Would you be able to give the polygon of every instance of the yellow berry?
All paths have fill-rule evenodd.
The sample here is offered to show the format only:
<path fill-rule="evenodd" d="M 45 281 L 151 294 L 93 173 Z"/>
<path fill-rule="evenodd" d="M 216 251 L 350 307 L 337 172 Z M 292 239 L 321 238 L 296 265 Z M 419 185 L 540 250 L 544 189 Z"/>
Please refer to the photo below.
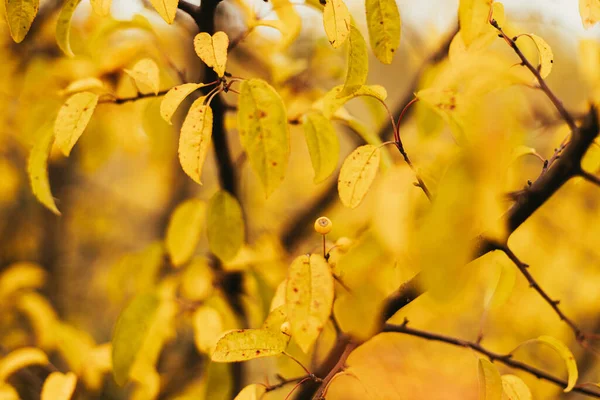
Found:
<path fill-rule="evenodd" d="M 289 336 L 291 336 L 291 326 L 290 322 L 286 321 L 287 322 L 282 323 L 280 327 L 281 332 Z"/>
<path fill-rule="evenodd" d="M 326 234 L 330 232 L 332 228 L 332 223 L 330 219 L 326 217 L 322 216 L 317 219 L 314 224 L 314 228 L 317 233 L 325 235 Z"/>

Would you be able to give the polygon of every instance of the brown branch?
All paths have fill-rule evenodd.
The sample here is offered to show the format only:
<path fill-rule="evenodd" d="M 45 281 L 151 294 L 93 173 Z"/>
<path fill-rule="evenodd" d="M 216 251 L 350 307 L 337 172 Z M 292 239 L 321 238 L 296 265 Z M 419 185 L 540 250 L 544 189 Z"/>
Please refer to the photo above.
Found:
<path fill-rule="evenodd" d="M 159 93 L 139 93 L 135 96 L 127 97 L 124 98 L 112 97 L 105 98 L 98 101 L 99 104 L 105 103 L 122 104 L 129 102 L 132 102 L 144 99 L 149 98 L 164 96 L 171 89 L 168 89 L 157 92 Z"/>
<path fill-rule="evenodd" d="M 281 376 L 277 376 L 280 382 L 274 385 L 265 385 L 265 391 L 268 392 L 273 391 L 291 383 L 298 383 L 302 381 L 306 381 L 311 380 L 317 382 L 321 382 L 322 380 L 313 374 L 308 374 L 303 376 L 295 378 L 287 379 Z"/>
<path fill-rule="evenodd" d="M 600 177 L 599 177 L 588 172 L 582 170 L 579 175 L 589 182 L 594 184 L 598 186 L 600 186 Z"/>
<path fill-rule="evenodd" d="M 349 342 L 345 347 L 342 353 L 337 362 L 324 379 L 322 380 L 321 385 L 313 397 L 313 399 L 320 399 L 325 397 L 325 393 L 327 389 L 329 384 L 336 374 L 345 368 L 345 366 L 347 359 L 350 354 L 358 345 L 353 342 Z"/>
<path fill-rule="evenodd" d="M 390 332 L 401 333 L 428 340 L 440 342 L 456 346 L 469 348 L 488 357 L 492 362 L 497 361 L 512 368 L 528 373 L 538 378 L 555 384 L 563 388 L 568 387 L 568 382 L 530 365 L 513 359 L 511 354 L 499 354 L 488 350 L 479 344 L 474 342 L 411 328 L 407 326 L 407 320 L 405 323 L 400 325 L 386 324 L 383 331 Z M 573 388 L 572 391 L 590 396 L 596 398 L 600 398 L 600 393 L 594 391 L 578 385 Z"/>

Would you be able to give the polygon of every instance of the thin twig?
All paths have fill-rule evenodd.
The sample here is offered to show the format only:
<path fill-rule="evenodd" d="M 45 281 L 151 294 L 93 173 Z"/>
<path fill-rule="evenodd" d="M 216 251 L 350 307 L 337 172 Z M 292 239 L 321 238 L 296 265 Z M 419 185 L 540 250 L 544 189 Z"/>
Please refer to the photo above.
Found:
<path fill-rule="evenodd" d="M 98 103 L 108 103 L 121 104 L 129 102 L 132 102 L 144 99 L 149 98 L 157 97 L 166 95 L 166 93 L 172 88 L 168 88 L 170 89 L 163 90 L 156 93 L 139 93 L 135 96 L 127 97 L 123 98 L 113 97 L 104 98 L 99 100 Z"/>
<path fill-rule="evenodd" d="M 589 182 L 594 184 L 598 186 L 600 186 L 600 177 L 597 176 L 588 172 L 582 170 L 579 175 Z"/>
<path fill-rule="evenodd" d="M 329 384 L 336 374 L 345 368 L 345 364 L 347 359 L 350 354 L 357 346 L 357 344 L 353 342 L 349 342 L 344 349 L 344 350 L 338 361 L 323 380 L 319 388 L 313 397 L 313 399 L 319 399 L 323 398 Z"/>
<path fill-rule="evenodd" d="M 289 379 L 286 379 L 280 376 L 278 378 L 280 382 L 274 385 L 265 385 L 265 391 L 268 392 L 273 391 L 291 383 L 296 383 L 307 380 L 311 380 L 319 382 L 321 379 L 312 374 L 308 374 L 303 376 Z"/>
<path fill-rule="evenodd" d="M 401 333 L 428 340 L 446 343 L 456 346 L 469 348 L 488 357 L 492 362 L 497 361 L 512 368 L 526 372 L 538 378 L 555 384 L 563 388 L 568 387 L 568 382 L 530 365 L 512 358 L 511 354 L 501 354 L 490 351 L 477 343 L 421 330 L 408 327 L 406 322 L 400 325 L 386 324 L 384 328 L 384 332 L 390 332 Z M 591 396 L 590 397 L 600 398 L 600 393 L 594 391 L 577 384 L 571 391 Z"/>

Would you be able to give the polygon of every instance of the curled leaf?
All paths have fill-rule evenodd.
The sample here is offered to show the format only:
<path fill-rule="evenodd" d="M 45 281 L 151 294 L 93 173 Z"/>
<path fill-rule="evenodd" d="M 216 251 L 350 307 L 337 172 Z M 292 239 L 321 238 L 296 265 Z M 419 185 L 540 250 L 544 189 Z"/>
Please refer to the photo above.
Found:
<path fill-rule="evenodd" d="M 46 207 L 55 214 L 60 215 L 60 212 L 57 207 L 51 191 L 48 174 L 48 160 L 54 141 L 54 132 L 50 129 L 46 129 L 42 136 L 34 144 L 31 150 L 28 161 L 27 170 L 34 196 Z"/>
<path fill-rule="evenodd" d="M 539 67 L 538 67 L 541 78 L 546 78 L 550 73 L 552 69 L 554 55 L 550 47 L 546 41 L 540 37 L 534 34 L 527 34 L 534 42 L 538 50 L 539 60 Z"/>
<path fill-rule="evenodd" d="M 343 88 L 338 94 L 337 97 L 343 97 L 351 95 L 366 83 L 368 72 L 368 59 L 366 43 L 360 32 L 353 24 L 350 29 L 350 33 L 348 41 L 348 65 L 347 72 Z"/>
<path fill-rule="evenodd" d="M 351 208 L 356 208 L 362 201 L 374 180 L 379 166 L 380 156 L 380 152 L 379 148 L 372 145 L 366 145 L 356 148 L 346 159 L 341 168 L 338 183 L 338 191 L 340 199 L 345 206 Z"/>
<path fill-rule="evenodd" d="M 67 400 L 71 399 L 77 383 L 77 376 L 72 372 L 67 372 L 66 374 L 56 371 L 50 374 L 46 379 L 42 388 L 41 396 L 41 400 Z"/>
<path fill-rule="evenodd" d="M 333 48 L 337 48 L 341 46 L 350 34 L 351 18 L 350 12 L 343 0 L 327 0 L 324 7 L 323 16 L 324 28 L 330 43 L 332 44 Z"/>
<path fill-rule="evenodd" d="M 400 44 L 401 28 L 401 21 L 398 6 L 395 0 L 366 0 L 365 5 L 368 30 L 369 31 L 370 43 L 374 53 L 378 60 L 385 64 L 391 64 L 394 55 Z"/>
<path fill-rule="evenodd" d="M 16 43 L 20 43 L 26 36 L 39 10 L 39 0 L 5 0 L 6 18 L 11 36 Z"/>
<path fill-rule="evenodd" d="M 80 137 L 87 126 L 93 114 L 98 102 L 98 95 L 90 92 L 81 92 L 75 94 L 68 98 L 59 111 L 54 126 L 54 132 L 56 144 L 65 156 L 69 156 L 73 147 Z"/>
<path fill-rule="evenodd" d="M 479 400 L 502 400 L 503 387 L 501 378 L 497 368 L 493 363 L 486 359 L 480 358 L 478 362 L 479 392 Z"/>
<path fill-rule="evenodd" d="M 214 69 L 214 70 L 220 78 L 224 76 L 227 60 L 227 52 L 229 44 L 229 39 L 226 33 L 221 31 L 218 31 L 212 36 L 205 32 L 199 33 L 194 39 L 194 48 L 199 58 L 208 66 Z"/>
<path fill-rule="evenodd" d="M 13 351 L 0 360 L 0 382 L 4 382 L 10 375 L 23 368 L 33 365 L 45 365 L 49 362 L 45 353 L 39 349 L 31 347 L 25 347 Z"/>
<path fill-rule="evenodd" d="M 328 262 L 320 255 L 313 254 L 299 256 L 292 263 L 289 269 L 286 290 L 286 309 L 289 321 L 291 325 L 292 335 L 302 350 L 306 353 L 317 339 L 324 327 L 332 311 L 334 296 L 334 281 Z"/>
<path fill-rule="evenodd" d="M 242 330 L 233 330 L 225 333 L 218 341 L 212 356 L 212 360 L 218 362 L 231 362 L 244 361 L 256 358 L 278 355 L 284 351 L 287 345 L 287 341 L 282 335 L 272 331 L 263 329 L 244 329 Z"/>
<path fill-rule="evenodd" d="M 185 173 L 197 183 L 202 184 L 201 179 L 202 171 L 206 157 L 210 148 L 213 126 L 213 112 L 209 105 L 204 104 L 205 97 L 201 97 L 196 100 L 190 108 L 182 125 L 179 141 L 178 151 L 180 163 Z"/>
<path fill-rule="evenodd" d="M 337 134 L 330 120 L 321 113 L 309 113 L 303 117 L 303 123 L 304 132 L 314 172 L 314 183 L 320 183 L 332 174 L 335 170 L 339 158 L 340 146 Z"/>
<path fill-rule="evenodd" d="M 56 40 L 59 47 L 67 56 L 74 57 L 74 54 L 71 48 L 70 41 L 70 33 L 72 17 L 81 0 L 66 0 L 58 17 L 56 28 Z"/>
<path fill-rule="evenodd" d="M 176 86 L 169 90 L 162 100 L 160 107 L 160 112 L 161 116 L 167 123 L 172 124 L 171 120 L 173 115 L 179 106 L 185 99 L 189 95 L 198 89 L 206 85 L 203 84 L 190 83 L 180 85 Z"/>
<path fill-rule="evenodd" d="M 155 94 L 158 94 L 160 84 L 159 69 L 156 63 L 152 59 L 146 58 L 137 62 L 131 70 L 127 69 L 124 70 L 127 74 L 133 78 L 139 90 L 143 92 L 147 91 L 148 89 Z"/>
<path fill-rule="evenodd" d="M 336 112 L 342 106 L 351 99 L 361 96 L 367 96 L 372 97 L 383 103 L 387 96 L 387 92 L 384 87 L 377 85 L 368 85 L 362 86 L 347 96 L 338 96 L 343 89 L 343 85 L 339 85 L 330 90 L 320 101 L 315 104 L 314 108 L 322 111 L 327 118 L 331 118 Z"/>

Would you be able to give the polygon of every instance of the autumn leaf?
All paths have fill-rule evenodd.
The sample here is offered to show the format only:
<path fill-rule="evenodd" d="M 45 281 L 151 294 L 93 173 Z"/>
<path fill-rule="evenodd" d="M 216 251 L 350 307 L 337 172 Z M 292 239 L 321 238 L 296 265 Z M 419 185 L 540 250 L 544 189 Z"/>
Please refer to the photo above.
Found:
<path fill-rule="evenodd" d="M 330 120 L 325 117 L 321 112 L 313 112 L 305 115 L 302 119 L 305 137 L 309 152 L 314 172 L 314 183 L 320 183 L 332 174 L 336 169 L 339 158 L 340 146 L 337 134 Z"/>
<path fill-rule="evenodd" d="M 202 184 L 201 179 L 202 171 L 206 157 L 210 148 L 213 126 L 213 113 L 210 106 L 204 104 L 205 97 L 201 97 L 196 100 L 190 108 L 182 125 L 179 141 L 178 153 L 180 163 L 185 173 L 197 183 Z"/>
<path fill-rule="evenodd" d="M 345 81 L 342 90 L 338 93 L 337 97 L 346 97 L 351 95 L 362 87 L 366 83 L 368 72 L 368 59 L 366 43 L 360 32 L 355 26 L 351 26 L 348 42 L 348 66 Z"/>
<path fill-rule="evenodd" d="M 206 203 L 197 199 L 190 199 L 178 205 L 172 214 L 168 224 L 165 242 L 166 248 L 171 260 L 172 264 L 177 267 L 186 263 L 192 256 L 200 238 L 200 234 L 205 222 L 206 214 Z"/>
<path fill-rule="evenodd" d="M 266 389 L 264 385 L 250 384 L 242 389 L 238 395 L 233 400 L 261 400 L 266 392 Z"/>
<path fill-rule="evenodd" d="M 218 31 L 212 36 L 205 32 L 199 33 L 194 39 L 194 48 L 199 58 L 208 66 L 214 69 L 214 70 L 220 78 L 224 76 L 227 60 L 227 52 L 229 44 L 229 39 L 226 33 L 221 31 Z"/>
<path fill-rule="evenodd" d="M 219 312 L 211 306 L 204 305 L 197 308 L 197 309 L 192 316 L 192 324 L 194 332 L 194 341 L 197 349 L 203 353 L 210 354 L 213 350 L 218 340 L 224 331 L 223 321 Z"/>
<path fill-rule="evenodd" d="M 343 84 L 335 87 L 325 94 L 321 100 L 315 104 L 313 108 L 322 111 L 327 118 L 332 118 L 338 109 L 350 100 L 360 96 L 366 96 L 374 98 L 381 102 L 385 101 L 388 92 L 382 86 L 376 85 L 368 85 L 362 86 L 347 96 L 339 96 L 339 95 L 343 89 Z"/>
<path fill-rule="evenodd" d="M 160 85 L 159 68 L 154 60 L 146 58 L 137 62 L 132 69 L 125 69 L 124 71 L 133 78 L 138 88 L 142 92 L 146 92 L 148 89 L 156 95 L 158 93 Z"/>
<path fill-rule="evenodd" d="M 292 263 L 289 268 L 286 290 L 286 308 L 289 321 L 291 325 L 292 335 L 302 350 L 306 354 L 318 337 L 330 316 L 332 311 L 334 296 L 334 280 L 329 266 L 323 257 L 319 255 L 312 254 L 299 256 Z"/>
<path fill-rule="evenodd" d="M 208 203 L 207 216 L 207 234 L 211 251 L 224 262 L 229 261 L 234 258 L 244 243 L 245 229 L 244 221 L 241 207 L 238 201 L 232 195 L 222 190 L 215 193 Z"/>
<path fill-rule="evenodd" d="M 279 334 L 270 330 L 260 329 L 245 329 L 241 330 L 232 330 L 224 334 L 218 341 L 212 356 L 212 360 L 218 362 L 230 362 L 245 361 L 257 358 L 277 355 L 282 353 L 285 349 L 287 345 L 287 340 Z"/>
<path fill-rule="evenodd" d="M 595 25 L 600 19 L 600 0 L 579 0 L 579 11 L 584 28 L 588 29 Z"/>
<path fill-rule="evenodd" d="M 179 1 L 180 0 L 150 0 L 152 5 L 158 13 L 168 24 L 172 24 L 175 18 L 176 13 Z"/>
<path fill-rule="evenodd" d="M 395 0 L 366 0 L 365 4 L 367 23 L 369 33 L 370 43 L 374 53 L 378 60 L 385 64 L 391 64 L 394 55 L 400 44 L 401 28 L 401 21 L 398 6 Z"/>
<path fill-rule="evenodd" d="M 67 56 L 74 57 L 74 53 L 71 49 L 70 40 L 71 21 L 74 13 L 81 0 L 66 0 L 64 3 L 57 20 L 56 29 L 56 40 L 59 47 Z"/>
<path fill-rule="evenodd" d="M 503 393 L 502 400 L 532 400 L 532 395 L 530 390 L 526 383 L 522 379 L 515 375 L 507 374 L 501 376 L 502 381 Z"/>
<path fill-rule="evenodd" d="M 111 4 L 112 6 L 112 0 L 90 0 L 93 11 L 97 14 L 101 16 L 106 16 L 110 14 Z"/>
<path fill-rule="evenodd" d="M 380 149 L 372 145 L 365 145 L 357 148 L 346 158 L 341 168 L 338 181 L 338 191 L 340 199 L 345 206 L 351 208 L 356 208 L 362 201 L 374 180 L 379 167 L 380 155 Z"/>
<path fill-rule="evenodd" d="M 550 73 L 552 69 L 554 55 L 550 47 L 546 41 L 540 37 L 534 34 L 527 34 L 526 36 L 530 37 L 534 42 L 537 48 L 539 57 L 539 73 L 542 78 L 546 78 Z"/>
<path fill-rule="evenodd" d="M 467 47 L 481 35 L 485 32 L 486 27 L 489 25 L 488 20 L 493 1 L 494 0 L 460 0 L 459 5 L 459 22 L 460 24 L 462 37 Z"/>
<path fill-rule="evenodd" d="M 495 365 L 486 359 L 480 358 L 478 361 L 479 393 L 479 400 L 502 400 L 503 389 L 501 377 Z"/>
<path fill-rule="evenodd" d="M 182 102 L 184 101 L 186 97 L 198 89 L 205 86 L 204 84 L 190 83 L 180 85 L 176 86 L 169 90 L 162 100 L 160 108 L 160 112 L 161 116 L 167 123 L 172 124 L 171 120 L 173 115 Z"/>
<path fill-rule="evenodd" d="M 325 31 L 330 42 L 334 48 L 340 47 L 345 41 L 350 33 L 351 17 L 349 10 L 343 0 L 327 0 L 324 7 L 323 16 L 323 20 Z"/>
<path fill-rule="evenodd" d="M 135 297 L 120 314 L 115 327 L 112 340 L 112 353 L 113 375 L 118 385 L 123 386 L 129 378 L 129 374 L 138 354 L 138 352 L 142 347 L 152 324 L 153 318 L 157 311 L 160 304 L 159 298 L 153 294 L 142 294 Z"/>
<path fill-rule="evenodd" d="M 286 110 L 283 101 L 277 92 L 266 82 L 260 79 L 251 79 L 242 82 L 240 86 L 240 93 L 238 107 L 238 126 L 242 145 L 247 152 L 250 163 L 262 182 L 267 197 L 277 188 L 283 179 L 286 172 L 290 149 Z"/>
<path fill-rule="evenodd" d="M 67 372 L 66 374 L 56 371 L 50 374 L 46 379 L 42 388 L 41 396 L 41 400 L 67 400 L 71 399 L 77 383 L 77 376 L 72 372 Z"/>
<path fill-rule="evenodd" d="M 39 10 L 39 0 L 5 0 L 6 18 L 11 36 L 16 43 L 20 43 L 26 36 Z"/>
<path fill-rule="evenodd" d="M 60 212 L 57 207 L 51 191 L 48 174 L 48 160 L 54 141 L 54 132 L 50 127 L 44 129 L 42 137 L 37 140 L 31 150 L 28 161 L 27 170 L 34 196 L 46 207 L 55 214 L 60 215 Z"/>
<path fill-rule="evenodd" d="M 38 264 L 31 262 L 17 262 L 7 266 L 0 274 L 0 300 L 6 301 L 7 298 L 20 290 L 31 290 L 40 288 L 45 284 L 47 277 L 46 271 Z"/>
<path fill-rule="evenodd" d="M 60 109 L 54 125 L 55 143 L 65 156 L 69 156 L 73 147 L 80 137 L 87 126 L 91 118 L 98 103 L 99 95 L 89 92 L 81 92 L 70 96 Z"/>
<path fill-rule="evenodd" d="M 79 92 L 86 91 L 90 91 L 97 90 L 107 92 L 103 82 L 99 78 L 91 77 L 87 78 L 80 79 L 70 83 L 67 87 L 59 92 L 60 95 L 70 95 Z"/>
<path fill-rule="evenodd" d="M 0 359 L 0 382 L 4 382 L 11 375 L 21 369 L 33 365 L 45 365 L 49 362 L 46 354 L 42 350 L 31 347 L 24 347 L 13 351 L 7 355 Z"/>

